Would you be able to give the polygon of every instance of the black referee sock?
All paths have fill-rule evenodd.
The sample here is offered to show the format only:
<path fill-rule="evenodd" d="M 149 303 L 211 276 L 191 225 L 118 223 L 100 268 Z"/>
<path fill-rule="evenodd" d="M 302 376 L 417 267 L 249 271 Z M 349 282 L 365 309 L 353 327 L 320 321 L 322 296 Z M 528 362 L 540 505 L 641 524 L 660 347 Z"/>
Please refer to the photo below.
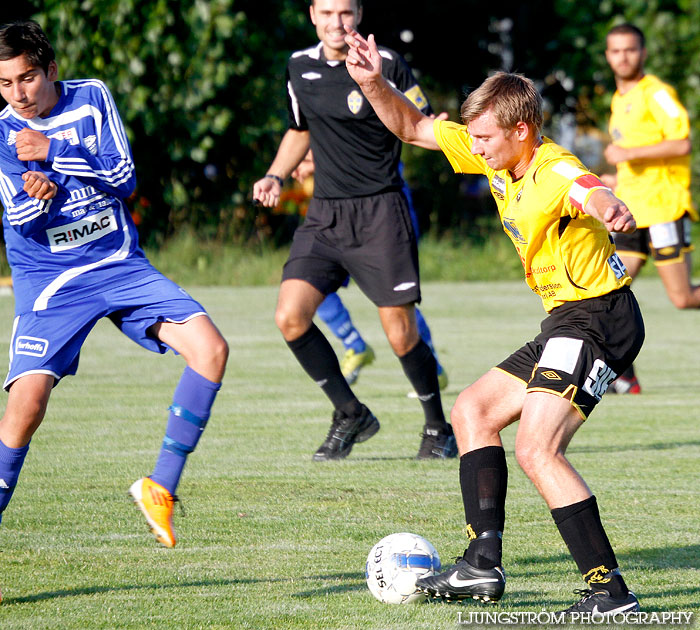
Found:
<path fill-rule="evenodd" d="M 336 354 L 328 341 L 313 322 L 311 327 L 298 338 L 292 341 L 287 341 L 288 346 L 300 364 L 307 373 L 322 389 L 333 405 L 335 409 L 339 409 L 351 416 L 361 414 L 361 404 L 353 393 L 342 374 Z"/>
<path fill-rule="evenodd" d="M 410 382 L 417 394 L 422 405 L 425 417 L 425 423 L 428 428 L 442 430 L 446 423 L 442 406 L 437 373 L 437 362 L 429 347 L 423 340 L 419 339 L 415 347 L 399 358 L 403 369 Z"/>
<path fill-rule="evenodd" d="M 595 495 L 587 499 L 568 506 L 551 510 L 552 515 L 561 535 L 586 582 L 593 588 L 599 586 L 605 589 L 615 598 L 625 598 L 629 591 L 619 571 L 616 558 L 602 524 Z"/>
<path fill-rule="evenodd" d="M 504 449 L 499 446 L 488 446 L 463 454 L 460 459 L 460 481 L 467 525 L 467 533 L 471 540 L 465 556 L 466 560 L 473 566 L 483 569 L 492 568 L 501 564 L 502 549 L 501 537 L 505 521 L 505 504 L 507 488 L 508 472 Z"/>
<path fill-rule="evenodd" d="M 636 378 L 635 370 L 634 369 L 634 365 L 630 365 L 622 374 L 621 376 L 624 378 L 631 380 L 635 378 Z"/>

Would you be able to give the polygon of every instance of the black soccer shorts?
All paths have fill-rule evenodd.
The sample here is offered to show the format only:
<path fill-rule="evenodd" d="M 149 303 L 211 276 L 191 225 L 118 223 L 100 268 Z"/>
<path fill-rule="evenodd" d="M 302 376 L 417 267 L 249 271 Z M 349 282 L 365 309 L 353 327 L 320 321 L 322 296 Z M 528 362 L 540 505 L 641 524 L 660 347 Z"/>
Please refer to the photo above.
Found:
<path fill-rule="evenodd" d="M 304 223 L 296 230 L 288 259 L 283 270 L 283 280 L 294 279 L 305 280 L 325 295 L 337 291 L 349 275 L 376 306 L 397 306 L 421 301 L 417 246 L 406 199 L 399 190 L 371 196 L 347 199 L 312 199 Z"/>
<path fill-rule="evenodd" d="M 614 379 L 630 366 L 641 348 L 644 338 L 644 324 L 636 298 L 627 286 L 603 296 L 569 303 L 556 307 L 542 323 L 540 334 L 495 367 L 527 383 L 527 391 L 540 391 L 553 393 L 569 400 L 585 420 Z"/>
<path fill-rule="evenodd" d="M 646 228 L 639 228 L 631 234 L 619 233 L 614 233 L 613 238 L 619 254 L 647 260 L 650 255 L 656 264 L 661 265 L 682 262 L 685 254 L 693 250 L 690 233 L 691 229 L 690 217 L 686 213 L 683 217 L 671 222 L 656 224 Z"/>

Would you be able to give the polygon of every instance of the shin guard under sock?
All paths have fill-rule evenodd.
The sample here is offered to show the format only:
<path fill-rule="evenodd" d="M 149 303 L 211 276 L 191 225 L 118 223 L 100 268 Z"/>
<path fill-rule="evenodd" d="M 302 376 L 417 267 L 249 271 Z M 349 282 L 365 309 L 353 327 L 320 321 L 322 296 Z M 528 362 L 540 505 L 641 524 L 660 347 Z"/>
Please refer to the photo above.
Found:
<path fill-rule="evenodd" d="M 19 475 L 29 448 L 29 444 L 19 448 L 14 448 L 8 447 L 0 440 L 0 522 L 2 519 L 2 514 L 10 501 L 18 480 Z"/>
<path fill-rule="evenodd" d="M 320 386 L 335 408 L 343 411 L 348 415 L 354 416 L 361 413 L 361 404 L 353 393 L 342 374 L 336 354 L 328 341 L 315 324 L 312 323 L 311 327 L 297 339 L 286 342 L 300 364 L 310 377 Z"/>
<path fill-rule="evenodd" d="M 418 396 L 423 408 L 426 426 L 432 429 L 440 430 L 445 426 L 446 422 L 442 406 L 437 375 L 437 363 L 429 346 L 420 338 L 415 347 L 399 359 L 405 373 Z"/>
<path fill-rule="evenodd" d="M 478 568 L 487 569 L 501 564 L 502 546 L 501 538 L 505 520 L 505 503 L 507 488 L 508 472 L 504 449 L 499 446 L 488 446 L 464 454 L 460 459 L 460 481 L 467 525 L 467 533 L 471 540 L 465 557 L 469 563 Z"/>
<path fill-rule="evenodd" d="M 565 507 L 552 509 L 551 513 L 557 527 L 584 579 L 593 588 L 599 586 L 607 590 L 615 598 L 625 597 L 629 591 L 618 570 L 618 563 L 602 524 L 595 496 L 592 497 Z"/>
<path fill-rule="evenodd" d="M 174 393 L 163 444 L 153 472 L 150 476 L 152 480 L 161 485 L 174 495 L 182 473 L 187 457 L 195 448 L 210 416 L 210 411 L 221 384 L 210 381 L 187 366 L 184 371 Z"/>

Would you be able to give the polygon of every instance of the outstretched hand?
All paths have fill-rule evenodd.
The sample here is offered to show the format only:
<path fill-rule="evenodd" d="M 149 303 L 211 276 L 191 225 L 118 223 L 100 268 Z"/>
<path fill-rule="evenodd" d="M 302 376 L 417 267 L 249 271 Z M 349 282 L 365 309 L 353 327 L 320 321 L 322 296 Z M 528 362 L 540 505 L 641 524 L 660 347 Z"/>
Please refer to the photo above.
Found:
<path fill-rule="evenodd" d="M 609 232 L 633 233 L 636 229 L 636 222 L 633 216 L 625 204 L 618 200 L 612 203 L 604 210 L 603 217 L 603 223 Z"/>
<path fill-rule="evenodd" d="M 346 32 L 345 41 L 349 47 L 348 53 L 346 59 L 346 66 L 351 77 L 361 86 L 364 84 L 370 83 L 381 76 L 382 66 L 382 60 L 375 42 L 374 34 L 370 34 L 367 39 L 363 37 L 355 30 L 346 25 L 345 28 Z"/>

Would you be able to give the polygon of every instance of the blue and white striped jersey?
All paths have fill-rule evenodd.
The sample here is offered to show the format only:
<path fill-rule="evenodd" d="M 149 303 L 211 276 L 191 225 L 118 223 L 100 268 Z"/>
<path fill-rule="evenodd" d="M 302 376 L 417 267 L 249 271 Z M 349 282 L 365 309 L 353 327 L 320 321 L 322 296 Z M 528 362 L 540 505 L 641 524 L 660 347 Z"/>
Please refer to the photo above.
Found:
<path fill-rule="evenodd" d="M 99 79 L 60 81 L 61 94 L 58 102 L 47 117 L 28 120 L 17 114 L 9 104 L 0 114 L 0 198 L 5 209 L 3 223 L 8 259 L 12 269 L 17 313 L 42 310 L 98 293 L 105 284 L 112 286 L 129 283 L 130 272 L 150 266 L 138 244 L 137 232 L 124 201 L 135 189 L 134 165 L 128 140 L 113 99 L 106 86 Z M 27 126 L 43 133 L 51 139 L 47 160 L 42 162 L 23 162 L 18 160 L 15 145 L 16 133 Z M 49 201 L 39 201 L 28 196 L 23 190 L 22 174 L 28 170 L 44 172 L 58 187 L 57 195 Z"/>

